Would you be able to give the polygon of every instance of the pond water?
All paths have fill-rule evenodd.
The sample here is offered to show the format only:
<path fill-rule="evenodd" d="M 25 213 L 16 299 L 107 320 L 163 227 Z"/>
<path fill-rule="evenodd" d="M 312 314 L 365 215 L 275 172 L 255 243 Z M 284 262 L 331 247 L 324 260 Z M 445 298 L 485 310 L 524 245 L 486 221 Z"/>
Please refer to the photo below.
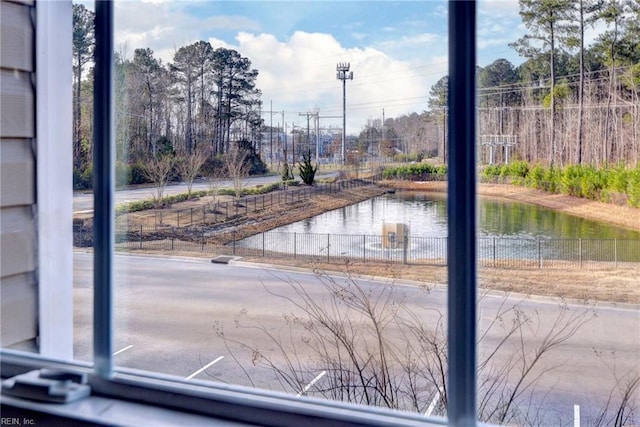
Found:
<path fill-rule="evenodd" d="M 345 257 L 364 260 L 388 260 L 396 262 L 412 262 L 445 263 L 447 255 L 447 209 L 445 197 L 406 192 L 401 192 L 378 197 L 285 226 L 236 242 L 239 247 L 273 253 L 322 257 Z M 478 257 L 485 262 L 527 266 L 532 264 L 540 267 L 546 262 L 569 262 L 581 267 L 586 261 L 603 262 L 640 262 L 640 232 L 585 219 L 529 204 L 478 199 Z M 408 234 L 403 234 L 400 228 L 382 229 L 385 223 L 389 226 L 395 222 L 408 226 Z"/>
<path fill-rule="evenodd" d="M 433 237 L 443 237 L 447 236 L 446 203 L 445 197 L 405 192 L 399 192 L 378 197 L 275 229 L 276 232 L 316 233 L 321 234 L 380 234 L 383 222 L 408 224 L 410 236 Z M 577 217 L 534 205 L 515 202 L 504 202 L 478 198 L 478 233 L 482 237 L 573 238 L 594 239 L 640 239 L 640 232 Z"/>

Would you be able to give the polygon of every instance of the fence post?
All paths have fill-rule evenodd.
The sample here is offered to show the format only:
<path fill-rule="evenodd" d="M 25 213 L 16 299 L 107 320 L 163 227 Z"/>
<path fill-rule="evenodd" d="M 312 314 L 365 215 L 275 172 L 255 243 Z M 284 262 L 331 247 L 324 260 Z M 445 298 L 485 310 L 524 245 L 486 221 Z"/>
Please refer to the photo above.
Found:
<path fill-rule="evenodd" d="M 236 253 L 236 231 L 234 230 L 232 235 L 233 239 L 233 255 L 237 254 Z"/>
<path fill-rule="evenodd" d="M 266 233 L 262 232 L 262 256 L 265 257 L 265 234 Z"/>
<path fill-rule="evenodd" d="M 180 225 L 180 210 L 177 210 L 177 226 L 179 229 Z"/>
<path fill-rule="evenodd" d="M 294 233 L 294 260 L 297 256 L 297 246 L 296 248 L 297 241 L 297 237 L 296 239 L 297 235 L 295 231 Z"/>
<path fill-rule="evenodd" d="M 194 207 L 190 208 L 190 225 L 193 225 L 193 208 Z"/>
<path fill-rule="evenodd" d="M 204 226 L 201 230 L 201 252 L 204 252 L 205 243 L 204 238 Z"/>
<path fill-rule="evenodd" d="M 537 240 L 538 246 L 538 268 L 541 269 L 542 267 L 541 247 L 541 240 L 538 236 L 538 242 Z"/>
<path fill-rule="evenodd" d="M 617 268 L 618 266 L 617 248 L 617 238 L 614 238 L 614 267 Z"/>
<path fill-rule="evenodd" d="M 403 264 L 407 264 L 408 252 L 408 248 L 409 238 L 407 234 L 404 234 L 403 241 Z"/>
<path fill-rule="evenodd" d="M 583 239 L 579 238 L 579 258 L 579 265 L 581 269 L 583 267 L 582 250 L 582 240 Z"/>
<path fill-rule="evenodd" d="M 366 235 L 363 235 L 363 263 L 366 262 Z"/>
<path fill-rule="evenodd" d="M 329 264 L 330 260 L 330 235 L 331 234 L 327 233 L 327 261 Z"/>
<path fill-rule="evenodd" d="M 495 269 L 496 265 L 496 254 L 497 250 L 496 243 L 496 238 L 494 235 L 493 239 L 492 252 L 493 266 Z"/>
<path fill-rule="evenodd" d="M 175 232 L 175 227 L 172 227 L 172 231 L 171 244 L 171 251 L 175 250 L 174 249 Z"/>
<path fill-rule="evenodd" d="M 143 248 L 143 240 L 142 236 L 143 232 L 143 227 L 144 226 L 140 225 L 140 235 L 139 242 L 141 251 Z"/>

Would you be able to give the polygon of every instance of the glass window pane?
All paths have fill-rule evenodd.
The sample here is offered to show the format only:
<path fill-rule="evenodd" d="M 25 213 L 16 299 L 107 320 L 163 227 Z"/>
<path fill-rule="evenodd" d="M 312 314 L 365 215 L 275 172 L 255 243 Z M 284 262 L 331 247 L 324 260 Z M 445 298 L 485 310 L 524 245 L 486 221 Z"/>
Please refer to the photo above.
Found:
<path fill-rule="evenodd" d="M 613 125 L 612 117 L 634 116 L 629 104 L 607 103 L 607 99 L 636 99 L 633 91 L 611 89 L 619 85 L 626 68 L 621 64 L 609 65 L 602 60 L 580 62 L 580 38 L 584 44 L 584 59 L 596 52 L 611 35 L 612 27 L 584 25 L 582 34 L 579 24 L 600 15 L 580 2 L 480 2 L 478 28 L 478 168 L 480 173 L 478 216 L 479 307 L 478 326 L 478 418 L 492 423 L 514 425 L 606 425 L 637 423 L 639 365 L 636 360 L 640 350 L 640 319 L 635 304 L 635 288 L 639 282 L 637 268 L 638 210 L 619 202 L 629 196 L 620 186 L 614 189 L 616 177 L 637 172 L 638 158 L 632 135 L 622 130 L 622 123 Z M 500 39 L 506 35 L 515 49 L 503 49 Z M 637 42 L 637 34 L 625 33 Z M 573 45 L 566 37 L 576 37 Z M 553 34 L 551 25 L 560 30 Z"/>
<path fill-rule="evenodd" d="M 171 374 L 192 380 L 208 380 L 445 416 L 446 390 L 446 211 L 443 200 L 444 111 L 425 112 L 430 89 L 446 71 L 446 2 L 405 2 L 395 5 L 378 2 L 199 3 L 179 2 L 124 2 L 115 4 L 117 52 L 114 67 L 116 174 L 115 338 L 113 352 L 116 366 Z M 428 193 L 399 192 L 393 195 L 377 185 L 385 168 L 401 170 L 409 164 L 432 182 Z M 77 305 L 76 325 L 83 331 L 90 330 L 89 306 Z M 77 358 L 90 358 L 88 338 L 80 332 L 76 344 Z M 90 265 L 91 257 L 77 253 L 77 269 Z M 379 13 L 381 6 L 390 12 L 385 20 Z M 304 182 L 315 172 L 313 186 Z M 144 22 L 132 17 L 146 15 Z"/>

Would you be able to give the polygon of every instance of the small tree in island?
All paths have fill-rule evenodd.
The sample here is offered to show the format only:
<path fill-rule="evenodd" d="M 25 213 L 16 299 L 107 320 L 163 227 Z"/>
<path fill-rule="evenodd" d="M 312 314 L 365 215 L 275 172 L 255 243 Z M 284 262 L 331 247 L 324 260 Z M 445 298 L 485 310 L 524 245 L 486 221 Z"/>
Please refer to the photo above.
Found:
<path fill-rule="evenodd" d="M 192 191 L 193 183 L 196 177 L 200 172 L 209 154 L 205 149 L 197 148 L 192 151 L 191 153 L 183 152 L 177 155 L 175 159 L 176 161 L 175 167 L 181 178 L 187 185 L 187 198 L 190 199 Z"/>
<path fill-rule="evenodd" d="M 285 148 L 283 151 L 284 156 L 284 160 L 281 178 L 284 184 L 288 181 L 292 181 L 294 178 L 293 174 L 290 168 L 289 167 L 287 160 L 287 152 Z"/>
<path fill-rule="evenodd" d="M 318 170 L 318 166 L 316 163 L 315 168 L 311 163 L 311 153 L 310 149 L 305 153 L 303 155 L 303 160 L 299 164 L 299 172 L 301 180 L 307 185 L 313 185 L 315 174 Z"/>
<path fill-rule="evenodd" d="M 165 153 L 159 153 L 154 156 L 149 156 L 144 163 L 142 171 L 143 174 L 148 181 L 154 184 L 156 193 L 153 197 L 154 199 L 154 204 L 156 208 L 162 207 L 164 200 L 164 193 L 165 189 L 174 176 L 175 174 L 176 157 L 173 153 L 169 152 Z"/>

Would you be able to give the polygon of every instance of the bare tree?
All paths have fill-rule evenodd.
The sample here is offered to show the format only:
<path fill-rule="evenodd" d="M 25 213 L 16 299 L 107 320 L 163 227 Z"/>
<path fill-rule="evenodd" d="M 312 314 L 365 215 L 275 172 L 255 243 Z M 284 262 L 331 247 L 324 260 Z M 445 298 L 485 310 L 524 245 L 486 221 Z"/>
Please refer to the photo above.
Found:
<path fill-rule="evenodd" d="M 224 156 L 224 162 L 229 178 L 231 178 L 235 195 L 236 201 L 238 201 L 242 195 L 242 191 L 244 187 L 244 179 L 249 175 L 250 165 L 247 161 L 249 153 L 237 143 L 233 143 Z"/>
<path fill-rule="evenodd" d="M 207 177 L 207 184 L 209 193 L 212 197 L 214 203 L 215 203 L 219 192 L 222 187 L 225 174 L 223 169 L 218 167 L 212 170 Z"/>
<path fill-rule="evenodd" d="M 171 154 L 164 154 L 166 155 L 151 156 L 144 163 L 143 174 L 144 172 L 145 177 L 155 185 L 156 194 L 154 196 L 154 202 L 157 208 L 163 205 L 164 191 L 169 182 L 173 177 L 175 172 L 176 158 Z"/>
<path fill-rule="evenodd" d="M 197 147 L 190 153 L 183 153 L 177 156 L 176 161 L 176 168 L 181 178 L 187 185 L 188 198 L 190 198 L 192 189 L 193 182 L 200 172 L 202 167 L 207 159 L 208 155 L 207 151 L 201 147 Z"/>
<path fill-rule="evenodd" d="M 235 360 L 239 360 L 237 348 L 248 352 L 254 364 L 274 372 L 283 389 L 300 395 L 312 393 L 329 399 L 446 416 L 447 396 L 447 346 L 446 315 L 434 308 L 409 309 L 406 303 L 408 297 L 391 283 L 377 288 L 364 286 L 348 274 L 344 282 L 320 273 L 319 279 L 327 296 L 323 300 L 299 283 L 287 281 L 287 294 L 264 287 L 270 294 L 282 300 L 284 324 L 279 331 L 252 321 L 250 312 L 243 310 L 235 321 L 235 329 L 239 335 L 246 330 L 256 331 L 262 339 L 249 342 L 236 338 L 219 323 L 214 327 Z M 592 308 L 572 309 L 563 304 L 549 326 L 542 328 L 544 323 L 537 313 L 527 314 L 520 303 L 511 303 L 505 298 L 490 322 L 478 335 L 480 349 L 478 371 L 479 396 L 478 415 L 480 421 L 515 424 L 535 424 L 540 416 L 532 405 L 535 388 L 541 377 L 552 371 L 541 362 L 554 350 L 566 343 L 593 315 Z M 323 381 L 315 383 L 312 390 L 307 384 L 321 372 Z M 250 368 L 241 368 L 252 382 Z M 270 350 L 262 350 L 257 342 Z"/>
<path fill-rule="evenodd" d="M 633 403 L 637 396 L 640 389 L 640 376 L 637 372 L 640 365 L 637 365 L 627 372 L 621 378 L 616 366 L 616 355 L 615 351 L 610 351 L 611 362 L 604 352 L 594 349 L 596 356 L 603 361 L 606 368 L 615 380 L 615 384 L 610 391 L 604 407 L 594 421 L 593 425 L 596 427 L 607 426 L 621 427 L 626 425 L 635 424 L 633 417 L 634 410 Z"/>

